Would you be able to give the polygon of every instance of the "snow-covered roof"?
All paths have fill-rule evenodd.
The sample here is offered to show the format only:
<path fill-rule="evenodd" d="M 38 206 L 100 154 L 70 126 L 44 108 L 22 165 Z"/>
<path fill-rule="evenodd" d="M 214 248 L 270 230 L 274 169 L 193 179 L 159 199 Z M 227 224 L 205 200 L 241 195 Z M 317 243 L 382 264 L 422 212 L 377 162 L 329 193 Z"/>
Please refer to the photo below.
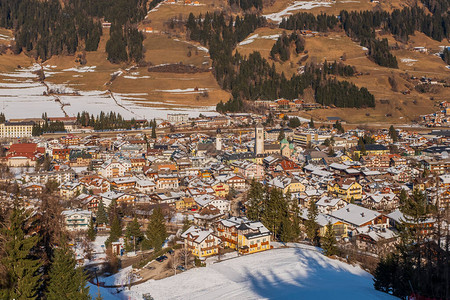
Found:
<path fill-rule="evenodd" d="M 338 210 L 331 212 L 330 215 L 347 223 L 358 226 L 362 225 L 371 221 L 381 215 L 381 214 L 375 211 L 353 204 L 348 204 L 348 205 Z"/>

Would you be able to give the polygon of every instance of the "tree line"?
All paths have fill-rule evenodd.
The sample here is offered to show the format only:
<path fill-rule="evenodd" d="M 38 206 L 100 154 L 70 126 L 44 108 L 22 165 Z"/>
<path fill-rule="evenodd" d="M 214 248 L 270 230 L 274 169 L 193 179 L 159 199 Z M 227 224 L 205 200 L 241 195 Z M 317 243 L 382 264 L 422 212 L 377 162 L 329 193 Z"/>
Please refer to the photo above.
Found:
<path fill-rule="evenodd" d="M 243 100 L 267 99 L 272 100 L 281 98 L 294 99 L 299 97 L 307 87 L 312 87 L 316 92 L 316 101 L 320 103 L 324 103 L 348 107 L 352 105 L 355 107 L 374 106 L 374 97 L 364 89 L 359 89 L 351 83 L 343 84 L 335 84 L 333 80 L 323 79 L 322 71 L 314 65 L 309 65 L 302 74 L 294 75 L 289 79 L 283 74 L 276 73 L 275 64 L 271 64 L 257 52 L 253 52 L 248 57 L 240 55 L 237 50 L 233 56 L 232 52 L 235 46 L 257 28 L 267 25 L 265 18 L 247 14 L 242 18 L 238 17 L 226 20 L 224 14 L 212 14 L 207 13 L 204 18 L 200 14 L 197 18 L 190 13 L 186 26 L 189 38 L 198 41 L 209 48 L 210 56 L 213 61 L 213 73 L 222 88 L 231 91 L 233 98 L 226 103 L 220 102 L 216 107 L 218 111 L 237 111 L 243 108 Z M 353 97 L 356 93 L 357 98 L 344 105 L 345 99 L 336 99 L 333 104 L 326 100 L 326 93 L 317 92 L 325 86 L 331 86 L 327 91 L 332 92 L 336 89 L 342 89 L 338 96 Z"/>
<path fill-rule="evenodd" d="M 99 115 L 95 116 L 85 111 L 77 114 L 77 123 L 83 126 L 87 126 L 92 127 L 96 130 L 122 129 L 130 129 L 136 127 L 136 121 L 133 117 L 131 120 L 127 120 L 122 117 L 120 113 L 111 112 L 107 113 L 102 111 Z"/>
<path fill-rule="evenodd" d="M 13 44 L 13 51 L 18 54 L 24 50 L 31 53 L 35 58 L 39 58 L 45 60 L 54 55 L 63 54 L 74 54 L 77 50 L 82 49 L 89 51 L 93 51 L 97 50 L 102 32 L 101 22 L 91 17 L 85 9 L 86 6 L 80 1 L 66 1 L 63 8 L 59 0 L 42 1 L 30 0 L 5 0 L 0 2 L 0 27 L 14 30 L 15 40 Z"/>
<path fill-rule="evenodd" d="M 136 23 L 143 19 L 147 11 L 146 7 L 148 0 L 117 0 L 112 2 L 107 0 L 90 1 L 76 0 L 65 1 L 63 7 L 58 0 L 41 1 L 33 0 L 6 0 L 0 2 L 0 26 L 14 30 L 15 38 L 13 49 L 16 53 L 26 51 L 32 54 L 35 58 L 39 58 L 45 61 L 54 55 L 65 54 L 71 55 L 80 50 L 91 51 L 96 51 L 102 34 L 102 28 L 101 19 L 111 22 L 110 37 L 107 49 L 109 60 L 114 63 L 130 60 L 135 61 L 141 60 L 143 56 L 143 35 L 138 31 Z"/>
<path fill-rule="evenodd" d="M 231 6 L 235 5 L 239 7 L 240 9 L 245 10 L 249 10 L 253 8 L 257 10 L 262 10 L 263 6 L 263 1 L 261 0 L 228 0 L 229 5 Z"/>
<path fill-rule="evenodd" d="M 394 68 L 398 67 L 396 59 L 389 51 L 389 46 L 387 40 L 376 38 L 375 30 L 379 29 L 393 34 L 400 41 L 406 42 L 415 30 L 419 31 L 436 40 L 440 41 L 444 38 L 450 38 L 450 15 L 448 12 L 448 1 L 442 0 L 423 0 L 424 5 L 431 11 L 431 15 L 424 9 L 418 6 L 408 7 L 401 9 L 395 9 L 391 13 L 384 11 L 341 11 L 338 17 L 321 14 L 316 16 L 310 13 L 298 13 L 282 20 L 280 24 L 280 28 L 292 30 L 313 30 L 321 32 L 326 32 L 334 29 L 338 25 L 345 30 L 346 34 L 353 39 L 358 40 L 362 46 L 367 47 L 369 51 L 368 55 L 374 62 L 382 66 Z"/>

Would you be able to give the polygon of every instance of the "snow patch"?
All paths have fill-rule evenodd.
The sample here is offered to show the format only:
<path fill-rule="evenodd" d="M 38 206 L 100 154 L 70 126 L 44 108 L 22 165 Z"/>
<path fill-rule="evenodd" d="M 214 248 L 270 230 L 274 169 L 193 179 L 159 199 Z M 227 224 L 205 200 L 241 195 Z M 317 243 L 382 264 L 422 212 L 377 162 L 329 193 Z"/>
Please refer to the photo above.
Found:
<path fill-rule="evenodd" d="M 62 70 L 65 72 L 76 72 L 80 73 L 91 72 L 95 72 L 96 66 L 87 66 L 83 67 L 74 67 Z"/>
<path fill-rule="evenodd" d="M 310 10 L 317 7 L 331 7 L 332 2 L 307 1 L 295 1 L 294 3 L 283 10 L 277 13 L 274 13 L 265 15 L 263 16 L 277 23 L 280 23 L 284 17 L 288 16 L 293 14 L 294 11 L 301 10 Z"/>

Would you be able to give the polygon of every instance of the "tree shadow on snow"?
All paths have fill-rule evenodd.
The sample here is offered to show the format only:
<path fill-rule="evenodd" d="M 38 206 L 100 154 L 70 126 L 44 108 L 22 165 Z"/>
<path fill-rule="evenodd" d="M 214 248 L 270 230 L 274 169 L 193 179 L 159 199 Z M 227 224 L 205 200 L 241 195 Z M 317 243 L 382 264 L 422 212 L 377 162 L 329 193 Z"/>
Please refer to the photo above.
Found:
<path fill-rule="evenodd" d="M 388 295 L 374 290 L 371 276 L 362 270 L 327 258 L 320 254 L 313 251 L 305 251 L 297 248 L 293 254 L 296 258 L 291 265 L 275 269 L 278 271 L 272 269 L 267 272 L 252 272 L 250 268 L 246 270 L 246 276 L 250 284 L 249 288 L 260 298 L 273 299 L 393 299 Z"/>

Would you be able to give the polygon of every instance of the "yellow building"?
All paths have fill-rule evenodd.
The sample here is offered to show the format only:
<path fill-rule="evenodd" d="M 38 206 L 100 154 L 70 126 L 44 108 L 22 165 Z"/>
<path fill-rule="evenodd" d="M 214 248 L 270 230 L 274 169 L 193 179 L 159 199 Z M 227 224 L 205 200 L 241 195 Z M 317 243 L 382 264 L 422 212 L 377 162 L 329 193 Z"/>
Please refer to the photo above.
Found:
<path fill-rule="evenodd" d="M 362 186 L 354 180 L 350 179 L 341 179 L 336 181 L 332 181 L 328 184 L 327 189 L 328 193 L 334 196 L 334 197 L 338 197 L 348 202 L 352 200 L 360 200 L 362 197 Z"/>
<path fill-rule="evenodd" d="M 219 237 L 215 235 L 211 229 L 207 230 L 200 229 L 200 228 L 195 226 L 191 226 L 188 230 L 184 232 L 181 236 L 184 240 L 185 245 L 186 249 L 189 249 L 193 255 L 199 258 L 202 258 L 218 254 L 219 246 L 221 242 Z"/>
<path fill-rule="evenodd" d="M 380 155 L 389 154 L 390 152 L 388 148 L 382 145 L 378 144 L 368 144 L 363 147 L 362 147 L 358 145 L 356 148 L 353 152 L 354 156 L 360 157 L 363 155 Z"/>
<path fill-rule="evenodd" d="M 1 123 L 0 126 L 0 138 L 12 138 L 31 137 L 34 124 L 34 122 L 30 121 L 25 121 L 21 122 L 9 122 Z"/>
<path fill-rule="evenodd" d="M 304 187 L 306 186 L 296 179 L 290 177 L 278 176 L 268 182 L 268 185 L 282 190 L 284 194 L 289 193 L 287 192 L 293 193 L 297 193 L 304 192 L 306 188 Z"/>
<path fill-rule="evenodd" d="M 224 247 L 227 247 L 238 251 L 243 254 L 263 251 L 271 248 L 270 244 L 271 234 L 269 230 L 260 222 L 251 222 L 246 218 L 232 217 L 225 220 L 220 220 L 217 224 L 217 234 L 221 239 Z"/>
<path fill-rule="evenodd" d="M 185 197 L 175 202 L 175 207 L 177 211 L 183 211 L 192 208 L 195 204 L 195 202 L 193 198 L 191 197 Z"/>
<path fill-rule="evenodd" d="M 216 196 L 221 197 L 225 197 L 228 195 L 230 188 L 228 184 L 220 182 L 215 182 L 215 183 L 211 185 L 212 189 L 213 189 Z"/>

